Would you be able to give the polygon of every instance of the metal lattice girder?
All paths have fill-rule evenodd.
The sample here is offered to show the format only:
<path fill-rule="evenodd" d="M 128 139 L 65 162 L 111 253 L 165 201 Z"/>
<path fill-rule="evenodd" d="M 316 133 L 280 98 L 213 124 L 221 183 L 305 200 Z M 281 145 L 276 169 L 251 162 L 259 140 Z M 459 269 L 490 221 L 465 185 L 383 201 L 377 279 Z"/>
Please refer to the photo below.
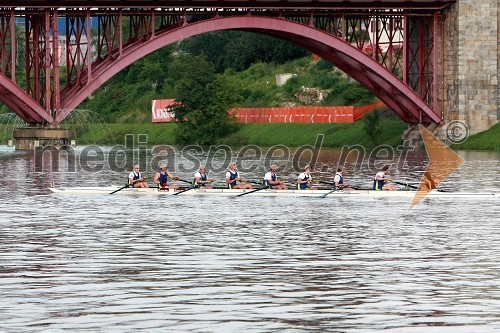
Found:
<path fill-rule="evenodd" d="M 25 18 L 26 84 L 25 90 L 47 113 L 52 114 L 55 124 L 67 117 L 67 111 L 56 111 L 75 107 L 86 97 L 116 73 L 132 62 L 175 40 L 175 36 L 184 36 L 188 26 L 204 22 L 195 34 L 224 29 L 226 19 L 245 21 L 247 17 L 272 19 L 277 24 L 291 22 L 326 33 L 350 46 L 349 52 L 363 52 L 375 61 L 368 70 L 394 76 L 410 88 L 414 94 L 433 109 L 434 116 L 422 111 L 417 114 L 410 109 L 414 107 L 413 103 L 396 105 L 390 100 L 388 104 L 405 120 L 411 122 L 441 122 L 435 115 L 441 106 L 438 98 L 440 86 L 437 77 L 442 72 L 443 60 L 438 58 L 437 46 L 444 33 L 438 22 L 442 21 L 438 9 L 454 1 L 419 1 L 407 1 L 389 9 L 381 9 L 389 2 L 379 1 L 366 1 L 366 5 L 372 4 L 372 9 L 355 10 L 338 6 L 299 9 L 301 6 L 257 9 L 243 8 L 187 8 L 167 6 L 162 8 L 130 7 L 115 6 L 103 8 L 59 7 L 57 11 L 51 8 L 14 8 L 0 9 L 0 57 L 2 73 L 15 82 L 15 72 L 12 68 L 13 59 L 17 59 L 15 43 L 7 36 L 13 34 L 12 23 L 14 16 Z M 310 47 L 301 43 L 300 38 L 285 36 L 280 32 L 252 29 L 260 33 L 287 39 L 311 50 L 318 49 L 322 56 L 372 90 L 381 100 L 389 99 L 385 96 L 401 94 L 397 85 L 379 86 L 359 74 L 355 63 L 340 63 L 336 59 L 350 60 L 333 48 L 330 53 L 338 56 L 333 61 L 323 49 L 333 45 Z M 65 17 L 66 27 L 65 41 L 60 41 L 58 34 L 57 17 Z M 59 89 L 59 57 L 65 61 L 65 86 Z M 422 10 L 424 2 L 432 10 Z M 235 25 L 232 29 L 239 30 L 247 28 Z M 91 20 L 98 21 L 91 30 Z M 92 41 L 92 48 L 87 47 L 88 41 Z M 344 1 L 342 6 L 347 6 L 349 2 Z M 160 46 L 159 39 L 166 41 Z"/>
<path fill-rule="evenodd" d="M 83 5 L 94 8 L 132 8 L 136 7 L 141 8 L 149 6 L 160 8 L 243 8 L 285 9 L 287 8 L 316 9 L 389 9 L 393 8 L 420 9 L 425 9 L 430 10 L 441 9 L 451 4 L 456 2 L 456 0 L 339 0 L 317 1 L 275 0 L 254 0 L 246 2 L 239 0 L 199 0 L 195 1 L 189 0 L 87 0 L 83 2 L 79 0 L 2 0 L 2 6 L 9 7 L 29 7 L 48 8 L 56 6 L 63 7 L 74 7 L 81 8 Z"/>
<path fill-rule="evenodd" d="M 0 73 L 6 76 L 11 78 L 14 83 L 16 81 L 15 74 L 15 65 L 16 61 L 15 54 L 15 49 L 17 42 L 16 37 L 14 16 L 14 12 L 11 10 L 10 12 L 0 13 Z"/>
<path fill-rule="evenodd" d="M 29 123 L 54 123 L 55 119 L 38 103 L 27 94 L 11 80 L 2 74 L 0 74 L 0 101 L 10 108 L 24 120 Z"/>
<path fill-rule="evenodd" d="M 66 50 L 65 54 L 66 70 L 66 81 L 68 85 L 72 85 L 72 77 L 78 82 L 82 82 L 81 80 L 85 73 L 89 57 L 87 49 L 88 36 L 90 36 L 90 30 L 87 16 L 76 16 L 68 15 L 66 18 L 66 29 L 65 44 Z"/>

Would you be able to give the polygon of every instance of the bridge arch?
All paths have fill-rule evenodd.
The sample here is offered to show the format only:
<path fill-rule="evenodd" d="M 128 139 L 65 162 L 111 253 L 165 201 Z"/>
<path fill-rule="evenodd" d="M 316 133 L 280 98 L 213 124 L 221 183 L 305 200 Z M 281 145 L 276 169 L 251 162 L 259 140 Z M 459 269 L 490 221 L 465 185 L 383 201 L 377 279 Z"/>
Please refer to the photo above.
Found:
<path fill-rule="evenodd" d="M 95 74 L 86 86 L 80 87 L 75 94 L 63 93 L 61 97 L 61 108 L 68 110 L 59 113 L 54 120 L 59 123 L 88 96 L 114 75 L 134 62 L 163 47 L 183 39 L 203 33 L 221 30 L 237 30 L 255 32 L 287 40 L 308 50 L 320 56 L 348 74 L 371 91 L 383 102 L 395 111 L 397 115 L 405 121 L 411 123 L 442 123 L 441 119 L 416 93 L 393 74 L 367 55 L 340 39 L 310 26 L 278 18 L 261 17 L 249 15 L 244 17 L 215 18 L 180 26 L 172 30 L 156 33 L 155 37 L 130 50 L 130 52 L 124 52 L 119 58 L 93 70 Z"/>
<path fill-rule="evenodd" d="M 0 102 L 4 103 L 8 107 L 13 110 L 27 123 L 45 123 L 43 122 L 51 123 L 54 121 L 53 117 L 29 95 L 7 77 L 0 73 Z"/>

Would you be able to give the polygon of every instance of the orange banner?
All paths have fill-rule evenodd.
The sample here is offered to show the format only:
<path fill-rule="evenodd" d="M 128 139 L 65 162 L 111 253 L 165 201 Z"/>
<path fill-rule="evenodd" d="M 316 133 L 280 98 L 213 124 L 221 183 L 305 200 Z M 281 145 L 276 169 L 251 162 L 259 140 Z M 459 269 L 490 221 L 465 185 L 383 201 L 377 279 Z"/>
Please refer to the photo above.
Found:
<path fill-rule="evenodd" d="M 303 106 L 285 107 L 263 108 L 240 108 L 231 110 L 239 122 L 244 123 L 351 123 L 357 121 L 367 113 L 372 111 L 376 108 L 385 105 L 381 102 L 371 104 L 362 107 L 344 106 Z"/>

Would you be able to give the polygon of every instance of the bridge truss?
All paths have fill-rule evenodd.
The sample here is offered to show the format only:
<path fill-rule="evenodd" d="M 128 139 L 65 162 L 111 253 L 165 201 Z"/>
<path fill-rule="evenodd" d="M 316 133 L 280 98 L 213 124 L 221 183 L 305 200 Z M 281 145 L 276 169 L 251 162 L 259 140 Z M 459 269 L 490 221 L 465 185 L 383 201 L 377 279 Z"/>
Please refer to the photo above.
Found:
<path fill-rule="evenodd" d="M 396 2 L 391 2 L 391 7 L 383 8 L 376 6 L 361 8 L 344 1 L 330 8 L 315 6 L 308 7 L 280 1 L 281 6 L 252 8 L 239 6 L 205 7 L 196 2 L 197 7 L 161 5 L 164 1 L 154 1 L 156 6 L 102 7 L 99 1 L 88 1 L 90 7 L 49 7 L 41 4 L 51 1 L 31 0 L 26 7 L 0 7 L 0 100 L 29 123 L 57 125 L 90 94 L 115 74 L 133 62 L 163 46 L 196 34 L 224 29 L 251 31 L 285 39 L 306 48 L 328 60 L 371 90 L 404 120 L 410 123 L 441 123 L 443 118 L 444 84 L 444 16 L 442 11 L 452 1 L 418 1 L 412 6 L 412 1 L 402 1 L 398 8 L 393 8 Z M 65 34 L 59 35 L 61 18 L 63 18 Z M 21 68 L 25 67 L 25 76 L 20 76 Z M 423 7 L 422 2 L 433 3 Z"/>

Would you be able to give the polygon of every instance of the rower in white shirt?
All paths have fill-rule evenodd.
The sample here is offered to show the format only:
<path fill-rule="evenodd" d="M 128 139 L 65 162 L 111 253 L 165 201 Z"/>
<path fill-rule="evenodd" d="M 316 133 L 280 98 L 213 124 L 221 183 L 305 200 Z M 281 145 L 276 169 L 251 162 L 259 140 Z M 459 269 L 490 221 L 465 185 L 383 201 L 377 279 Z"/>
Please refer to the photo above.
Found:
<path fill-rule="evenodd" d="M 301 190 L 312 189 L 313 181 L 312 177 L 310 173 L 312 168 L 308 164 L 305 168 L 304 172 L 300 173 L 297 179 L 297 189 Z"/>
<path fill-rule="evenodd" d="M 226 174 L 226 182 L 228 186 L 229 189 L 251 189 L 253 188 L 251 184 L 247 182 L 246 181 L 245 179 L 241 178 L 240 177 L 236 167 L 236 163 L 232 162 L 230 165 L 230 169 Z M 239 180 L 240 184 L 237 183 Z"/>
<path fill-rule="evenodd" d="M 278 190 L 282 189 L 286 190 L 287 188 L 283 181 L 278 180 L 276 173 L 277 169 L 278 169 L 277 165 L 272 165 L 269 171 L 265 174 L 264 179 L 264 186 L 268 186 L 271 189 L 278 189 Z"/>
<path fill-rule="evenodd" d="M 382 170 L 377 173 L 374 178 L 373 183 L 373 189 L 376 190 L 396 190 L 396 187 L 392 185 L 388 185 L 389 179 L 385 177 L 389 172 L 389 165 L 385 165 L 382 169 Z"/>
<path fill-rule="evenodd" d="M 149 188 L 149 187 L 143 176 L 140 172 L 140 168 L 138 164 L 134 165 L 133 171 L 129 174 L 129 186 L 133 188 Z"/>
<path fill-rule="evenodd" d="M 337 171 L 334 177 L 334 179 L 335 187 L 340 190 L 343 190 L 348 191 L 353 190 L 349 187 L 350 183 L 349 182 L 345 182 L 344 180 L 343 173 L 343 169 L 342 167 L 338 167 Z"/>

